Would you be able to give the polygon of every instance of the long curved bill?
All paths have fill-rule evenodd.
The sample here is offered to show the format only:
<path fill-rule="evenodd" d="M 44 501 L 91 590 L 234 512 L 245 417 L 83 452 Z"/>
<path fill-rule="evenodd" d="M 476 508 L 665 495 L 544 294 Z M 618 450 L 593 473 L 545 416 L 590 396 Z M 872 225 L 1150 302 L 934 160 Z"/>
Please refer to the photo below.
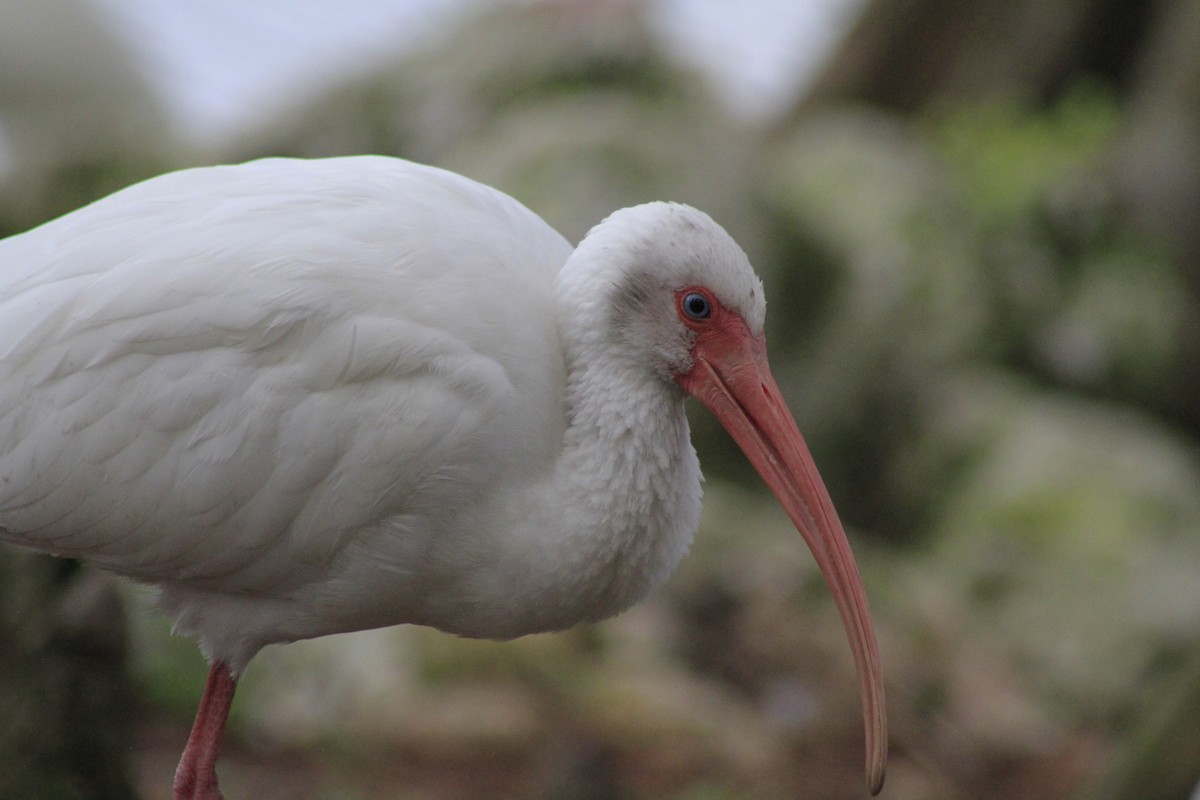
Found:
<path fill-rule="evenodd" d="M 726 428 L 774 494 L 807 543 L 833 595 L 849 640 L 859 678 L 865 725 L 867 785 L 872 794 L 878 794 L 883 784 L 887 755 L 886 711 L 879 654 L 867 601 L 856 564 L 835 509 L 803 439 L 768 367 L 764 336 L 753 336 L 744 327 L 712 337 L 701 337 L 693 349 L 693 369 L 677 378 L 680 385 L 711 411 Z"/>

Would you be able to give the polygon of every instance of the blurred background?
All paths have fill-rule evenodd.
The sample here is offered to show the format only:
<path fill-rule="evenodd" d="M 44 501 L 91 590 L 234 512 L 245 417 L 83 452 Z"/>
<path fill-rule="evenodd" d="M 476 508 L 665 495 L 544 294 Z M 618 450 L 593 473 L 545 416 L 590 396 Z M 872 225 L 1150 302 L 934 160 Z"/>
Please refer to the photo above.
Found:
<path fill-rule="evenodd" d="M 704 208 L 741 242 L 767 284 L 772 363 L 854 542 L 880 635 L 891 713 L 892 757 L 886 799 L 1187 800 L 1200 778 L 1200 3 L 1189 0 L 833 0 L 514 2 L 389 0 L 6 0 L 0 7 L 0 235 L 14 234 L 132 182 L 174 168 L 278 155 L 392 154 L 447 167 L 512 193 L 575 241 L 614 208 L 660 198 Z M 605 624 L 503 644 L 466 641 L 415 627 L 341 636 L 263 651 L 240 687 L 220 774 L 228 798 L 702 800 L 863 797 L 861 719 L 852 664 L 835 609 L 801 541 L 721 430 L 697 414 L 694 435 L 708 479 L 703 527 L 683 568 L 653 600 Z M 192 641 L 171 637 L 148 592 L 83 566 L 5 549 L 0 563 L 0 799 L 166 798 L 207 668 Z"/>

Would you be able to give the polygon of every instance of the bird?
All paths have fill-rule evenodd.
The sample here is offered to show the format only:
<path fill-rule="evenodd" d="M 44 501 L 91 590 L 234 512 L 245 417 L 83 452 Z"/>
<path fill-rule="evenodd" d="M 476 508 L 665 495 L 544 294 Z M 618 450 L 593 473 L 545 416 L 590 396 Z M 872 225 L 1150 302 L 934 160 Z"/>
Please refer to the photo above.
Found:
<path fill-rule="evenodd" d="M 399 624 L 427 626 L 461 636 L 503 640 L 609 618 L 636 603 L 664 582 L 688 550 L 699 523 L 702 479 L 685 412 L 689 395 L 717 416 L 803 536 L 831 589 L 856 663 L 864 714 L 868 790 L 881 790 L 887 755 L 886 711 L 878 647 L 862 582 L 838 515 L 767 362 L 764 289 L 740 246 L 708 215 L 687 205 L 657 201 L 615 211 L 574 245 L 511 196 L 453 172 L 383 155 L 323 159 L 267 158 L 240 164 L 188 168 L 147 179 L 0 243 L 0 541 L 94 564 L 152 587 L 178 633 L 195 636 L 211 668 L 174 780 L 175 800 L 218 800 L 217 760 L 237 681 L 264 646 Z"/>

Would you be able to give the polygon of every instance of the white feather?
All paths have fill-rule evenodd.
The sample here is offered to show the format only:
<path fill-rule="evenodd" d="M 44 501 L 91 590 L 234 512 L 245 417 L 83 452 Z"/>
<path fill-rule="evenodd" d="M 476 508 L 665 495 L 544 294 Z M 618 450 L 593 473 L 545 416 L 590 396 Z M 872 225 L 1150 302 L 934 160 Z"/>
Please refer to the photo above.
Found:
<path fill-rule="evenodd" d="M 710 219 L 686 207 L 655 204 L 621 212 L 595 229 L 577 250 L 512 198 L 451 173 L 382 157 L 314 161 L 272 160 L 173 173 L 135 186 L 0 245 L 0 539 L 84 559 L 161 587 L 164 606 L 237 674 L 264 644 L 411 621 L 473 636 L 510 637 L 616 613 L 665 579 L 689 545 L 699 514 L 699 473 L 677 387 L 662 375 L 686 354 L 686 333 L 676 321 L 614 315 L 630 286 L 647 282 L 668 289 L 702 279 L 760 330 L 763 292 L 740 251 Z"/>

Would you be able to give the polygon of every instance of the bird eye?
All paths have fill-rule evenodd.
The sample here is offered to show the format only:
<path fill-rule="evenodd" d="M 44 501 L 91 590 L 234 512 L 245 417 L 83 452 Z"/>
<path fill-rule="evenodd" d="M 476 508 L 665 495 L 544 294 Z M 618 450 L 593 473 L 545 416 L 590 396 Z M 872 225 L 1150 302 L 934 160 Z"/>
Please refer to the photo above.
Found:
<path fill-rule="evenodd" d="M 711 313 L 711 306 L 709 300 L 702 294 L 698 292 L 691 292 L 683 298 L 680 305 L 685 314 L 690 318 L 694 320 L 703 320 L 708 318 Z"/>

